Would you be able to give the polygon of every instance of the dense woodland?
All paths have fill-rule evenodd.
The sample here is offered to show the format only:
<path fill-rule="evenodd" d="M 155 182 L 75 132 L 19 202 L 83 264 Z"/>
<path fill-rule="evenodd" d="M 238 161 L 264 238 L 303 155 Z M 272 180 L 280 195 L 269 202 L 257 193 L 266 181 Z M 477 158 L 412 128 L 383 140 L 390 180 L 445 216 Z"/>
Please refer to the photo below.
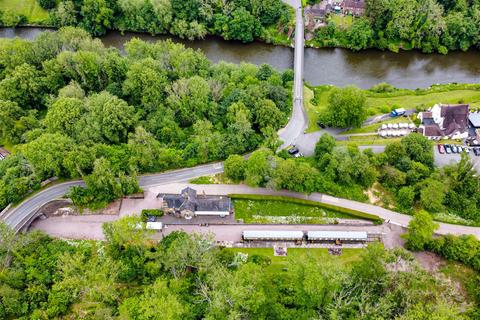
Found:
<path fill-rule="evenodd" d="M 320 46 L 341 46 L 357 50 L 371 48 L 388 49 L 394 51 L 401 49 L 418 49 L 426 53 L 436 52 L 445 53 L 452 50 L 466 50 L 471 47 L 478 47 L 480 43 L 480 2 L 476 0 L 366 0 L 366 13 L 364 17 L 355 18 L 352 25 L 345 28 L 341 27 L 330 21 L 326 27 L 317 30 L 313 44 Z"/>
<path fill-rule="evenodd" d="M 337 146 L 335 139 L 324 133 L 317 144 L 314 159 L 292 159 L 285 151 L 275 156 L 271 151 L 266 149 L 255 151 L 247 161 L 237 155 L 230 156 L 225 162 L 225 174 L 234 181 L 244 181 L 251 186 L 267 186 L 276 189 L 287 189 L 305 193 L 320 192 L 361 201 L 367 201 L 365 191 L 369 189 L 384 192 L 380 196 L 387 207 L 391 205 L 401 212 L 412 213 L 422 208 L 433 214 L 442 214 L 442 218 L 452 222 L 480 224 L 480 179 L 473 168 L 469 156 L 463 155 L 460 163 L 442 168 L 434 168 L 432 143 L 420 134 L 411 134 L 396 142 L 387 145 L 385 152 L 376 155 L 369 149 L 361 151 L 355 146 Z"/>
<path fill-rule="evenodd" d="M 42 33 L 34 42 L 17 39 L 0 39 L 0 142 L 14 149 L 14 154 L 0 163 L 0 208 L 19 199 L 30 190 L 38 187 L 40 182 L 53 176 L 67 178 L 85 177 L 89 190 L 74 189 L 74 198 L 78 204 L 97 203 L 103 204 L 123 194 L 134 192 L 138 189 L 134 178 L 137 173 L 154 172 L 222 159 L 233 153 L 243 153 L 262 145 L 275 149 L 279 143 L 276 132 L 286 121 L 291 109 L 291 81 L 294 75 L 290 70 L 280 74 L 267 65 L 259 67 L 248 64 L 235 65 L 226 63 L 212 64 L 202 53 L 168 41 L 151 44 L 135 39 L 126 44 L 123 57 L 117 49 L 105 48 L 98 39 L 94 40 L 84 30 L 68 27 L 55 32 Z"/>
<path fill-rule="evenodd" d="M 77 319 L 158 319 L 166 320 L 187 319 L 387 319 L 415 320 L 424 319 L 449 320 L 476 319 L 477 278 L 471 278 L 467 296 L 443 276 L 431 274 L 419 268 L 409 253 L 403 250 L 385 251 L 381 245 L 372 245 L 347 263 L 333 259 L 303 258 L 291 259 L 281 268 L 272 268 L 270 257 L 256 254 L 245 255 L 215 246 L 209 237 L 175 232 L 158 243 L 149 240 L 150 232 L 137 227 L 139 219 L 129 217 L 104 225 L 105 242 L 56 240 L 38 232 L 22 233 L 16 237 L 1 224 L 0 238 L 0 319 L 49 319 L 64 316 Z"/>
<path fill-rule="evenodd" d="M 105 34 L 106 30 L 135 31 L 148 32 L 152 34 L 161 34 L 168 33 L 187 39 L 203 38 L 207 35 L 211 34 L 220 36 L 227 40 L 236 40 L 247 42 L 260 38 L 268 42 L 279 43 L 290 43 L 286 35 L 292 13 L 291 9 L 280 0 L 233 0 L 225 1 L 203 0 L 57 0 L 38 0 L 39 4 L 51 14 L 47 24 L 58 27 L 69 26 L 79 26 L 96 36 Z M 12 17 L 10 13 L 5 13 L 3 20 L 4 25 L 20 24 L 28 22 L 28 17 Z"/>

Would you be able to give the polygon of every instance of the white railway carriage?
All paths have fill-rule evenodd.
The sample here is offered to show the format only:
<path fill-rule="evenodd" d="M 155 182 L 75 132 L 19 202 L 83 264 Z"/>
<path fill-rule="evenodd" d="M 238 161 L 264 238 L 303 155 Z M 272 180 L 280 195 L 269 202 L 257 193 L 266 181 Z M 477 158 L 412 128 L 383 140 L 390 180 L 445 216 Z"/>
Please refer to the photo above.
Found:
<path fill-rule="evenodd" d="M 367 232 L 359 231 L 307 231 L 307 240 L 312 241 L 335 241 L 339 240 L 340 241 L 359 242 L 363 242 L 367 241 L 368 237 Z"/>
<path fill-rule="evenodd" d="M 243 240 L 252 241 L 256 241 L 254 240 L 261 241 L 302 241 L 305 234 L 301 231 L 275 231 L 253 230 L 247 230 L 243 232 Z"/>

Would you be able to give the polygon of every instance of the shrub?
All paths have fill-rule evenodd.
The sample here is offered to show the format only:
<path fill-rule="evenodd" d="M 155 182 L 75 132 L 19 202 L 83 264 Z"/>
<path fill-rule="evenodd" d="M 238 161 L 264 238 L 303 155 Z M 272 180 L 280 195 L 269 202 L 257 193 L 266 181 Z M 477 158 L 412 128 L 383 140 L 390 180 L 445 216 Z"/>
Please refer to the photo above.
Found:
<path fill-rule="evenodd" d="M 161 217 L 165 214 L 164 213 L 162 210 L 158 209 L 143 209 L 141 213 L 142 219 L 143 221 L 147 221 L 148 217 L 148 216 Z"/>
<path fill-rule="evenodd" d="M 38 0 L 39 4 L 43 9 L 48 10 L 52 9 L 56 7 L 56 0 Z"/>

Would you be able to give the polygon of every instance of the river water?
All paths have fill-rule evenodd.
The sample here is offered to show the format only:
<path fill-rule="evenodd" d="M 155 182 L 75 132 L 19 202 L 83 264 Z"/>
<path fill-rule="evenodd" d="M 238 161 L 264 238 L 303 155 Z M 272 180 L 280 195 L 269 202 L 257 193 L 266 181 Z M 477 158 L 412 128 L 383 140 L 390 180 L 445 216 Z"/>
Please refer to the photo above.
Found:
<path fill-rule="evenodd" d="M 396 87 L 413 89 L 418 88 L 424 88 L 437 83 L 480 83 L 480 50 L 471 50 L 467 52 L 452 52 L 447 55 L 431 54 L 425 54 L 415 51 L 409 51 L 397 53 L 368 50 L 360 52 L 354 52 L 344 49 L 321 49 L 305 48 L 305 80 L 313 85 L 328 84 L 339 86 L 353 84 L 363 88 L 368 88 L 380 82 L 388 82 Z M 123 50 L 123 44 L 134 37 L 142 38 L 147 41 L 153 41 L 169 39 L 173 41 L 182 43 L 188 47 L 202 50 L 210 60 L 217 62 L 222 60 L 237 63 L 244 61 L 257 64 L 267 63 L 280 70 L 293 67 L 293 49 L 288 47 L 274 46 L 259 42 L 247 44 L 223 40 L 216 37 L 209 37 L 205 40 L 187 41 L 170 36 L 151 36 L 147 34 L 110 32 L 101 38 L 105 46 L 112 46 Z M 47 29 L 39 28 L 0 28 L 0 37 L 17 37 L 32 39 Z"/>

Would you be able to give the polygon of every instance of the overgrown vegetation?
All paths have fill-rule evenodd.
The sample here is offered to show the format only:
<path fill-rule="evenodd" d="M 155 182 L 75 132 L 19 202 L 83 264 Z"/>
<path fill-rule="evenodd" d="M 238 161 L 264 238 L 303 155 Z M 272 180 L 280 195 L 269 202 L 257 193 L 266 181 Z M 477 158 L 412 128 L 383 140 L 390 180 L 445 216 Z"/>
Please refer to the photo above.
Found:
<path fill-rule="evenodd" d="M 286 217 L 286 223 L 324 223 L 335 220 L 329 218 L 361 219 L 370 220 L 377 224 L 381 224 L 382 220 L 377 216 L 364 213 L 358 211 L 310 200 L 280 196 L 236 194 L 235 194 L 231 194 L 228 196 L 234 200 L 235 210 L 235 217 L 243 219 L 247 223 L 264 222 L 269 220 L 264 216 L 273 217 L 271 219 L 277 221 L 274 217 L 278 217 L 279 222 L 282 217 Z"/>
<path fill-rule="evenodd" d="M 173 232 L 158 243 L 152 241 L 150 231 L 137 226 L 142 222 L 137 218 L 128 217 L 103 226 L 106 242 L 56 240 L 37 232 L 14 235 L 2 225 L 0 235 L 0 318 L 19 318 L 45 319 L 52 318 L 151 319 L 173 320 L 188 319 L 305 319 L 319 317 L 323 319 L 391 319 L 412 320 L 433 318 L 438 320 L 457 319 L 474 319 L 476 306 L 473 298 L 466 297 L 447 279 L 421 270 L 409 254 L 403 250 L 385 251 L 380 244 L 371 245 L 365 251 L 345 250 L 345 256 L 336 257 L 328 255 L 326 249 L 289 249 L 289 257 L 272 257 L 271 253 L 265 254 L 266 249 L 224 249 L 215 246 L 210 237 Z M 472 277 L 469 281 L 478 283 L 478 279 Z"/>
<path fill-rule="evenodd" d="M 418 49 L 425 53 L 438 52 L 444 54 L 452 50 L 461 50 L 465 51 L 472 47 L 478 46 L 480 39 L 480 3 L 476 1 L 424 0 L 407 0 L 399 1 L 377 0 L 366 0 L 366 13 L 364 17 L 355 18 L 351 25 L 341 25 L 334 19 L 329 19 L 327 26 L 317 30 L 311 44 L 320 47 L 333 47 L 342 46 L 356 51 L 371 48 L 386 49 L 397 52 L 401 49 Z"/>
<path fill-rule="evenodd" d="M 88 188 L 74 188 L 70 194 L 74 202 L 82 206 L 104 204 L 121 195 L 138 191 L 135 176 L 139 173 L 160 171 L 223 159 L 234 153 L 243 153 L 262 145 L 274 149 L 278 146 L 277 131 L 286 121 L 291 109 L 291 71 L 280 74 L 267 65 L 259 67 L 248 64 L 235 65 L 225 63 L 213 64 L 201 53 L 169 41 L 150 44 L 137 39 L 131 40 L 125 47 L 126 54 L 122 56 L 117 49 L 105 48 L 98 39 L 93 39 L 83 30 L 69 27 L 55 32 L 45 32 L 33 41 L 17 39 L 0 39 L 0 140 L 13 147 L 14 154 L 0 163 L 0 208 L 17 201 L 30 190 L 38 188 L 41 181 L 54 176 L 62 178 L 84 178 Z"/>

